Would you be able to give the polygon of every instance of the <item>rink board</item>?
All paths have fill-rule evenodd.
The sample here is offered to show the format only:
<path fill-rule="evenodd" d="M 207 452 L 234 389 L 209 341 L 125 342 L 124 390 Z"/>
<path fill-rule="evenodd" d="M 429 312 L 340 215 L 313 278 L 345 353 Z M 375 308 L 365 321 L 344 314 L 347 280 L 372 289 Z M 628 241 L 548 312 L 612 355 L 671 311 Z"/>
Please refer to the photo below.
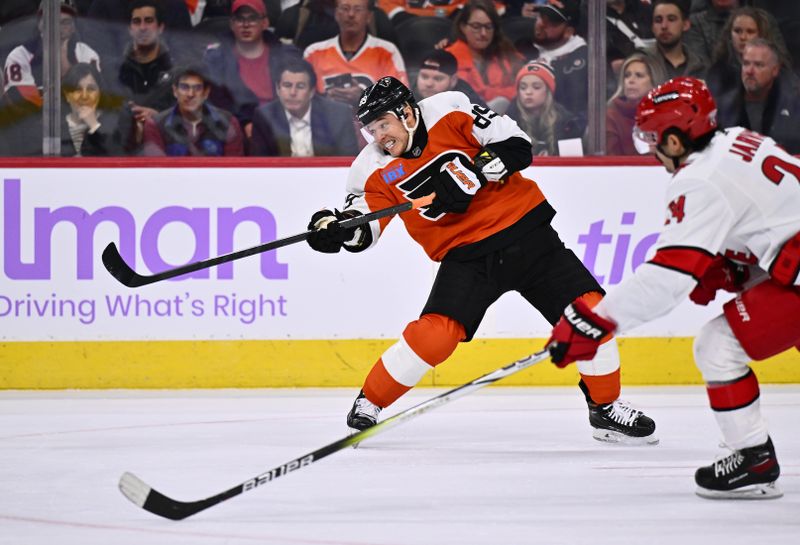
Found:
<path fill-rule="evenodd" d="M 2 162 L 0 304 L 0 388 L 125 388 L 359 386 L 373 362 L 423 307 L 437 269 L 405 232 L 399 220 L 392 223 L 377 247 L 361 254 L 318 255 L 302 243 L 174 280 L 132 290 L 120 285 L 107 274 L 99 258 L 104 246 L 113 240 L 137 271 L 145 274 L 303 232 L 312 210 L 342 205 L 347 170 L 345 161 L 248 160 L 234 163 L 120 160 L 108 161 L 36 160 L 37 167 L 8 160 Z M 649 257 L 663 221 L 663 194 L 668 178 L 663 169 L 640 161 L 632 165 L 596 160 L 548 160 L 525 173 L 538 182 L 559 213 L 554 222 L 562 237 L 606 289 L 611 290 Z M 720 310 L 720 303 L 700 308 L 686 302 L 671 313 L 621 338 L 624 380 L 631 384 L 689 384 L 701 382 L 691 358 L 691 337 Z M 550 326 L 516 294 L 502 297 L 489 311 L 473 342 L 462 346 L 450 361 L 424 379 L 425 385 L 456 385 L 541 348 Z M 800 353 L 794 350 L 758 367 L 762 382 L 800 382 Z M 511 378 L 508 384 L 573 384 L 576 374 L 547 367 Z"/>

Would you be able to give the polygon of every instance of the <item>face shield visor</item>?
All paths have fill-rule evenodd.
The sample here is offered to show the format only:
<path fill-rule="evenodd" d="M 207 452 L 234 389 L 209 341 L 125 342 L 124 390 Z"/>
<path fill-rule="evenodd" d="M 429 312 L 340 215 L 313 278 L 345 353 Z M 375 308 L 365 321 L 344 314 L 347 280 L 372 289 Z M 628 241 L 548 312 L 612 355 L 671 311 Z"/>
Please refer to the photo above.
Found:
<path fill-rule="evenodd" d="M 632 134 L 633 143 L 638 153 L 644 155 L 654 153 L 655 150 L 658 143 L 658 134 L 654 131 L 645 131 L 636 126 L 634 126 Z"/>

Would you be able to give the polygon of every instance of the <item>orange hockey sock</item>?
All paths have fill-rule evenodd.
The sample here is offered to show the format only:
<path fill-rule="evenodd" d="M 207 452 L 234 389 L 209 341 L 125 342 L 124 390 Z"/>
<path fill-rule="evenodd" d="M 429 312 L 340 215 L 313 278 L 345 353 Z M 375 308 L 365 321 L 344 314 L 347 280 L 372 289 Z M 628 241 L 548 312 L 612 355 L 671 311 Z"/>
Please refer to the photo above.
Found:
<path fill-rule="evenodd" d="M 426 372 L 447 359 L 457 346 L 459 342 L 465 338 L 465 332 L 462 325 L 448 317 L 436 314 L 427 314 L 408 324 L 401 339 L 387 350 L 376 363 L 368 375 L 362 388 L 367 399 L 380 407 L 387 407 L 419 382 Z"/>
<path fill-rule="evenodd" d="M 620 385 L 620 371 L 618 369 L 613 372 L 605 375 L 588 375 L 581 373 L 581 377 L 589 392 L 589 395 L 592 401 L 597 404 L 605 404 L 610 403 L 619 398 L 621 388 Z"/>

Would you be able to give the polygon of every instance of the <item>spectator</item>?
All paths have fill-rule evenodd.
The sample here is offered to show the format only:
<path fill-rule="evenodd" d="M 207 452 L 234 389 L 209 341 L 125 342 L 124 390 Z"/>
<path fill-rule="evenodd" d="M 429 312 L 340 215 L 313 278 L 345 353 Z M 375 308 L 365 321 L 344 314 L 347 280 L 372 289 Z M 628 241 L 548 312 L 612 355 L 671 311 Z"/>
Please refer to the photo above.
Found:
<path fill-rule="evenodd" d="M 336 18 L 336 0 L 302 0 L 296 4 L 289 7 L 285 7 L 277 24 L 276 32 L 282 41 L 290 41 L 303 50 L 314 43 L 330 39 L 338 34 L 340 30 Z M 373 16 L 368 25 L 368 32 L 373 35 L 390 42 L 396 42 L 393 26 L 386 14 L 381 9 L 373 9 Z"/>
<path fill-rule="evenodd" d="M 237 117 L 247 136 L 251 135 L 254 110 L 275 98 L 275 82 L 277 75 L 274 71 L 291 55 L 299 57 L 300 53 L 293 47 L 284 45 L 269 31 L 270 21 L 262 0 L 233 0 L 230 24 L 233 39 L 212 44 L 208 47 L 204 59 L 213 86 L 209 101 L 218 107 L 231 112 Z"/>
<path fill-rule="evenodd" d="M 794 155 L 800 153 L 800 132 L 797 127 L 800 120 L 800 98 L 796 77 L 788 70 L 781 66 L 779 51 L 774 44 L 762 38 L 754 38 L 745 45 L 742 57 L 741 82 L 737 87 L 721 95 L 718 100 L 718 113 L 719 125 L 724 128 L 736 126 L 741 126 L 771 137 L 786 150 Z"/>
<path fill-rule="evenodd" d="M 635 123 L 635 115 L 637 107 L 642 97 L 651 89 L 665 81 L 664 74 L 660 73 L 657 65 L 652 62 L 651 58 L 641 53 L 635 53 L 624 61 L 621 70 L 617 90 L 608 102 L 606 117 L 606 155 L 638 155 L 637 151 L 633 141 L 633 130 Z"/>
<path fill-rule="evenodd" d="M 652 57 L 669 79 L 681 76 L 688 76 L 703 78 L 707 67 L 707 60 L 686 46 L 684 42 L 684 35 L 691 25 L 688 14 L 688 0 L 654 0 L 652 30 L 657 43 L 641 50 Z"/>
<path fill-rule="evenodd" d="M 101 75 L 94 64 L 78 63 L 71 67 L 64 77 L 62 84 L 62 93 L 68 106 L 67 111 L 63 118 L 61 156 L 110 156 L 123 154 L 125 141 L 119 127 L 119 117 L 116 111 L 118 106 L 113 104 L 104 92 Z"/>
<path fill-rule="evenodd" d="M 457 76 L 458 65 L 455 57 L 447 51 L 440 49 L 429 52 L 424 58 L 418 73 L 415 88 L 415 94 L 421 99 L 427 98 L 443 91 L 457 91 L 462 92 L 474 103 L 486 106 L 483 100 L 468 83 Z"/>
<path fill-rule="evenodd" d="M 690 15 L 690 27 L 684 36 L 685 44 L 691 49 L 708 59 L 712 58 L 715 47 L 720 37 L 727 38 L 722 31 L 732 11 L 739 6 L 739 0 L 711 0 L 710 5 L 707 9 Z"/>
<path fill-rule="evenodd" d="M 244 152 L 243 134 L 240 126 L 233 114 L 206 103 L 210 90 L 210 82 L 200 67 L 189 66 L 178 70 L 174 78 L 172 89 L 177 102 L 175 106 L 160 112 L 145 121 L 143 145 L 143 155 L 150 156 L 242 156 Z"/>
<path fill-rule="evenodd" d="M 611 65 L 613 74 L 617 77 L 624 61 L 637 50 L 652 45 L 654 40 L 651 29 L 652 13 L 652 7 L 641 0 L 608 0 L 606 12 L 607 28 L 607 60 Z"/>
<path fill-rule="evenodd" d="M 90 32 L 86 34 L 91 43 L 101 54 L 102 59 L 108 57 L 109 61 L 118 62 L 120 53 L 126 48 L 124 27 L 130 24 L 130 13 L 131 1 L 111 0 L 93 0 L 88 12 Z M 184 0 L 154 0 L 158 5 L 159 21 L 171 34 L 189 32 L 192 27 L 189 10 Z"/>
<path fill-rule="evenodd" d="M 544 61 L 552 67 L 556 78 L 556 91 L 555 100 L 579 118 L 585 129 L 588 107 L 588 48 L 584 39 L 577 34 L 577 27 L 580 22 L 580 8 L 578 0 L 561 0 L 560 2 L 534 6 L 538 16 L 534 28 L 532 44 L 525 44 L 523 52 L 528 59 L 536 59 Z"/>
<path fill-rule="evenodd" d="M 118 72 L 118 82 L 128 99 L 128 103 L 135 127 L 135 142 L 140 143 L 145 121 L 151 118 L 160 111 L 170 107 L 174 104 L 171 81 L 172 59 L 169 49 L 161 38 L 165 28 L 160 3 L 156 0 L 133 0 L 129 7 L 129 34 L 131 41 L 125 51 L 124 58 Z"/>
<path fill-rule="evenodd" d="M 433 2 L 425 0 L 377 0 L 377 7 L 387 14 L 391 22 L 396 25 L 414 16 L 441 17 L 450 17 L 468 1 L 466 0 L 434 0 Z"/>
<path fill-rule="evenodd" d="M 741 57 L 746 43 L 756 37 L 764 38 L 774 44 L 778 50 L 781 58 L 781 62 L 786 68 L 790 68 L 791 64 L 780 33 L 772 22 L 771 18 L 767 12 L 756 8 L 744 7 L 733 11 L 725 25 L 715 48 L 711 65 L 707 72 L 706 82 L 713 96 L 719 96 L 725 92 L 738 86 L 741 79 Z"/>
<path fill-rule="evenodd" d="M 392 76 L 407 84 L 408 81 L 404 62 L 396 46 L 390 42 L 368 34 L 368 26 L 373 17 L 374 0 L 336 0 L 335 18 L 339 28 L 339 34 L 332 38 L 312 44 L 306 49 L 304 55 L 314 68 L 318 79 L 318 91 L 327 95 L 327 97 L 354 106 L 358 101 L 362 91 L 383 76 Z"/>
<path fill-rule="evenodd" d="M 43 84 L 42 78 L 43 56 L 43 40 L 41 34 L 43 30 L 42 9 L 38 11 L 38 26 L 39 32 L 31 42 L 19 45 L 10 52 L 5 62 L 4 71 L 6 78 L 4 92 L 14 88 L 22 95 L 26 97 L 33 97 L 34 101 L 42 102 L 38 90 Z M 96 51 L 80 40 L 75 28 L 75 19 L 77 12 L 71 1 L 61 1 L 60 6 L 60 48 L 61 72 L 62 78 L 74 63 L 81 62 L 92 63 L 100 68 L 100 58 Z"/>
<path fill-rule="evenodd" d="M 0 124 L 6 129 L 13 127 L 17 137 L 9 139 L 6 143 L 6 153 L 25 156 L 42 155 L 42 128 L 41 111 L 43 99 L 41 90 L 45 84 L 43 77 L 43 40 L 41 34 L 43 27 L 42 12 L 40 8 L 38 24 L 39 33 L 35 34 L 30 41 L 13 48 L 4 62 L 4 92 L 0 101 Z M 79 40 L 75 28 L 75 17 L 77 13 L 71 2 L 62 1 L 60 5 L 60 60 L 62 77 L 75 64 L 81 62 L 94 64 L 99 70 L 100 62 L 98 54 L 85 43 Z"/>
<path fill-rule="evenodd" d="M 499 113 L 504 113 L 515 94 L 514 76 L 523 59 L 502 31 L 498 14 L 493 5 L 485 1 L 473 0 L 460 10 L 454 21 L 455 42 L 446 48 L 458 61 L 458 76 L 469 84 L 486 102 L 491 108 Z"/>
<path fill-rule="evenodd" d="M 258 108 L 255 114 L 251 150 L 251 155 L 306 157 L 311 156 L 354 156 L 359 152 L 352 112 L 350 106 L 316 95 L 316 76 L 310 64 L 302 59 L 288 61 L 282 68 L 278 78 L 278 99 Z"/>
<path fill-rule="evenodd" d="M 556 156 L 560 154 L 559 145 L 561 141 L 581 138 L 583 132 L 582 121 L 554 100 L 557 85 L 555 75 L 551 67 L 542 61 L 532 61 L 521 68 L 516 77 L 517 95 L 506 113 L 511 119 L 515 120 L 522 130 L 531 138 L 533 154 L 539 156 L 545 155 Z"/>

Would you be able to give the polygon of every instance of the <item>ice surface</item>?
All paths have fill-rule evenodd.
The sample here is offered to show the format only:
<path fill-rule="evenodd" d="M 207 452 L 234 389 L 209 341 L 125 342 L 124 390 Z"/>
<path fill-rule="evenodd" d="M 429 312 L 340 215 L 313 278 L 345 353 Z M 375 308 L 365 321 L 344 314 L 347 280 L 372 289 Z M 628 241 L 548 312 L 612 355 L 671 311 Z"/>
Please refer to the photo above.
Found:
<path fill-rule="evenodd" d="M 626 388 L 622 396 L 648 412 L 657 422 L 661 444 L 647 448 L 606 445 L 592 439 L 584 403 L 577 388 L 489 388 L 460 399 L 365 442 L 179 522 L 158 518 L 127 501 L 116 488 L 122 472 L 131 471 L 161 492 L 181 500 L 197 500 L 215 494 L 346 435 L 344 418 L 356 393 L 353 389 L 78 392 L 0 392 L 0 545 L 282 544 L 289 545 L 582 545 L 737 545 L 797 545 L 800 541 L 800 386 L 762 386 L 762 404 L 781 463 L 783 499 L 755 502 L 709 501 L 694 496 L 693 471 L 724 452 L 718 449 L 719 436 L 702 387 Z M 418 388 L 384 413 L 393 414 L 443 391 Z"/>

